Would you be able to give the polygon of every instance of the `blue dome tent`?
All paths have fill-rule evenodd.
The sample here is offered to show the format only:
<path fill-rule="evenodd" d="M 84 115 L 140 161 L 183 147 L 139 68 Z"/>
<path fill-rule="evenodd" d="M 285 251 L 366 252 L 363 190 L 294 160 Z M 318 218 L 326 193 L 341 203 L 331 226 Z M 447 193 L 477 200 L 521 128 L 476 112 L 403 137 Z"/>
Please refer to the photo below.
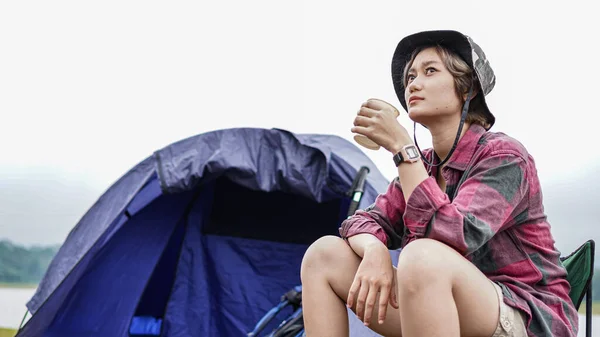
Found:
<path fill-rule="evenodd" d="M 388 182 L 369 159 L 353 144 L 339 137 L 330 135 L 299 135 L 278 129 L 238 128 L 210 132 L 182 140 L 157 151 L 127 172 L 99 198 L 72 230 L 52 262 L 27 307 L 32 316 L 18 332 L 18 337 L 125 336 L 237 336 L 246 334 L 286 291 L 300 283 L 300 263 L 306 248 L 319 237 L 327 234 L 338 235 L 338 227 L 347 214 L 351 198 L 348 193 L 360 168 L 366 166 L 369 170 L 359 207 L 363 208 L 374 202 L 376 196 L 387 188 Z"/>

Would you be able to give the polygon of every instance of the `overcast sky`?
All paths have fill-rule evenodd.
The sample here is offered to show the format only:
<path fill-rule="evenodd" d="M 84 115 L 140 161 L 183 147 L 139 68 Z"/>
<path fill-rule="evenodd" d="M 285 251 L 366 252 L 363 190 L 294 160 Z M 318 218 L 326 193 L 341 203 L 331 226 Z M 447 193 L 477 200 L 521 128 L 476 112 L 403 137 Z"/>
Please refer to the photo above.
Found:
<path fill-rule="evenodd" d="M 600 111 L 597 102 L 600 76 L 597 15 L 589 1 L 561 1 L 549 6 L 548 1 L 386 1 L 117 1 L 2 1 L 0 9 L 0 236 L 24 244 L 60 243 L 91 204 L 127 170 L 156 150 L 178 140 L 207 131 L 235 127 L 283 128 L 293 132 L 335 134 L 352 141 L 350 129 L 354 115 L 362 102 L 371 97 L 386 100 L 401 109 L 390 78 L 390 59 L 399 40 L 410 33 L 432 29 L 457 29 L 471 36 L 486 52 L 497 77 L 496 87 L 486 99 L 497 120 L 492 131 L 504 132 L 520 140 L 535 157 L 547 202 L 546 207 L 559 247 L 570 250 L 590 236 L 600 241 L 594 212 L 599 194 L 595 174 L 600 164 L 595 118 Z M 364 150 L 389 180 L 397 173 L 388 152 Z M 425 129 L 417 131 L 421 147 L 430 146 Z M 404 113 L 398 119 L 412 134 L 412 125 Z"/>

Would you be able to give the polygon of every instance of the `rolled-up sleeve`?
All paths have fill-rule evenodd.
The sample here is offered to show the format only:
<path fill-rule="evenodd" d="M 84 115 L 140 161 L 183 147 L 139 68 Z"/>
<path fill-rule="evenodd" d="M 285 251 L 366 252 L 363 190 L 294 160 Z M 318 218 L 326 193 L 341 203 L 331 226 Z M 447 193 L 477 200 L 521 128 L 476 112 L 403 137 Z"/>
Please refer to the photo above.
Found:
<path fill-rule="evenodd" d="M 348 238 L 358 234 L 367 233 L 375 236 L 390 249 L 397 249 L 401 246 L 404 229 L 402 216 L 405 210 L 406 205 L 398 177 L 390 183 L 386 192 L 378 196 L 373 204 L 364 210 L 357 210 L 354 215 L 343 221 L 339 230 L 341 237 L 347 240 Z"/>
<path fill-rule="evenodd" d="M 511 153 L 500 152 L 488 156 L 472 167 L 470 171 L 464 172 L 466 178 L 459 188 L 454 199 L 450 201 L 449 197 L 439 188 L 434 177 L 429 177 L 420 183 L 407 200 L 403 220 L 406 231 L 402 246 L 415 239 L 427 237 L 446 243 L 464 255 L 468 255 L 481 247 L 499 231 L 511 225 L 518 214 L 527 209 L 528 186 L 526 161 L 519 156 Z"/>

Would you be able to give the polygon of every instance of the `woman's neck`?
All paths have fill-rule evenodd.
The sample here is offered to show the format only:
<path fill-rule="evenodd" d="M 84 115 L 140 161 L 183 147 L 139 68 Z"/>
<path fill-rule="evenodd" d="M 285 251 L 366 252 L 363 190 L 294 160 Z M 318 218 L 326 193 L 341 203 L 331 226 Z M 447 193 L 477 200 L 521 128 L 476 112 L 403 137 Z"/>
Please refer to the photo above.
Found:
<path fill-rule="evenodd" d="M 444 160 L 448 155 L 454 143 L 457 133 L 460 120 L 459 120 L 454 123 L 444 123 L 444 125 L 434 126 L 430 127 L 430 131 L 432 136 L 432 142 L 433 148 L 440 160 Z M 459 139 L 463 136 L 470 127 L 470 123 L 465 122 L 461 131 Z"/>

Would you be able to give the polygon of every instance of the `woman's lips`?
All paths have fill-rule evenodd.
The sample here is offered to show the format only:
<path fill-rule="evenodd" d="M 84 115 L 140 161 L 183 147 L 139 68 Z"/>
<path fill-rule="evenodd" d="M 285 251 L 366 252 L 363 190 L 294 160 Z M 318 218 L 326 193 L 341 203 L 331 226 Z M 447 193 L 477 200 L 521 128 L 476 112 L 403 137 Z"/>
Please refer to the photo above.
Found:
<path fill-rule="evenodd" d="M 409 104 L 411 104 L 415 102 L 417 102 L 421 100 L 423 100 L 423 98 L 422 97 L 414 96 L 409 98 Z"/>

